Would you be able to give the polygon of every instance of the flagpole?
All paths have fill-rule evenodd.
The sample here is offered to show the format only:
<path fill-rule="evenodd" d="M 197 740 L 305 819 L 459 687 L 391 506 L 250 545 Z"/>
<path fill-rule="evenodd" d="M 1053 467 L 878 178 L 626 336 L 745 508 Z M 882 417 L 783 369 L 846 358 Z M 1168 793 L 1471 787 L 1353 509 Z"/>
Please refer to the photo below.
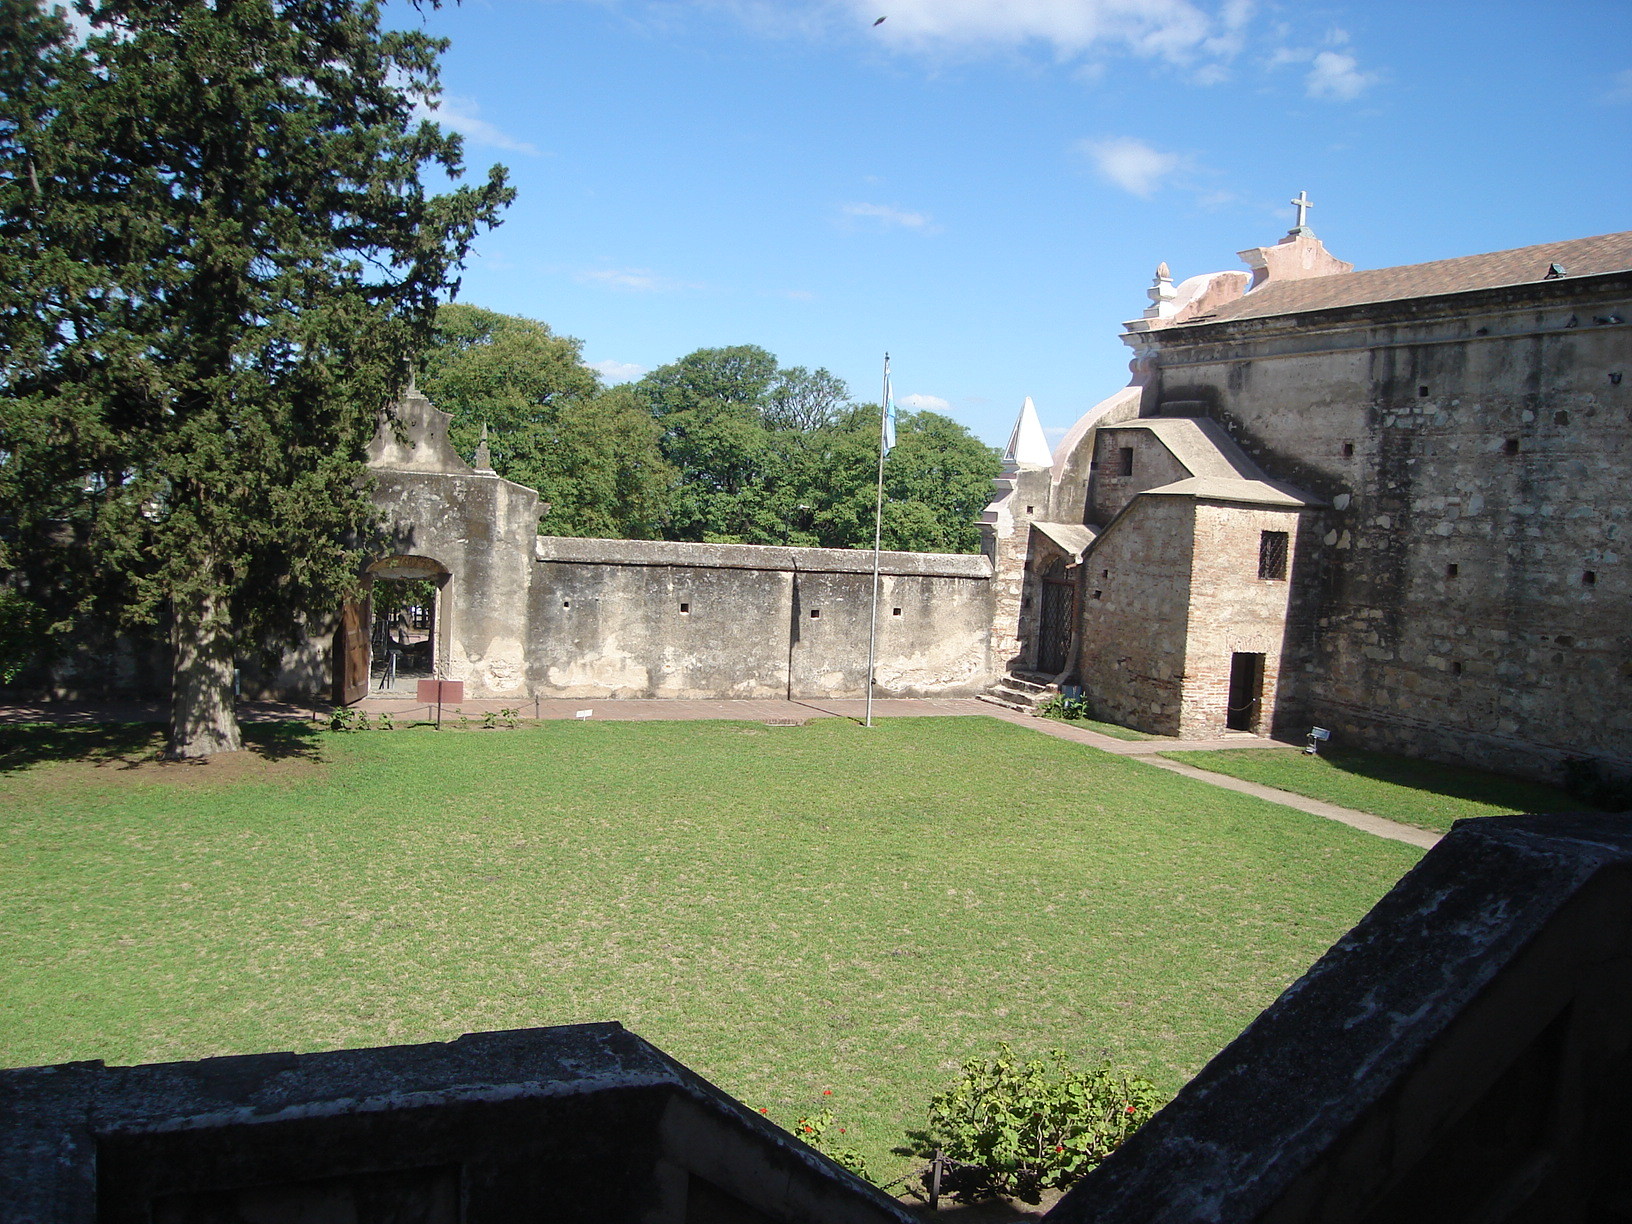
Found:
<path fill-rule="evenodd" d="M 875 541 L 873 555 L 872 599 L 869 640 L 869 655 L 866 682 L 866 708 L 865 727 L 872 727 L 873 690 L 876 655 L 876 633 L 880 579 L 881 522 L 885 449 L 888 427 L 891 395 L 889 357 L 887 352 L 884 356 L 883 387 L 881 398 L 881 415 L 875 513 Z"/>

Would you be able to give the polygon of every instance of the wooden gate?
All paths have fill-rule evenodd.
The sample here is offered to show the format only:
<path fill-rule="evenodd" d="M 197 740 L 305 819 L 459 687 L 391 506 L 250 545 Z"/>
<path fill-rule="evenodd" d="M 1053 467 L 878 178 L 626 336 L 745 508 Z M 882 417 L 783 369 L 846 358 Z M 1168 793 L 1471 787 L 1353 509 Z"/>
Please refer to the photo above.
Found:
<path fill-rule="evenodd" d="M 1041 586 L 1041 609 L 1037 669 L 1044 675 L 1058 675 L 1068 664 L 1075 602 L 1075 583 L 1065 575 L 1065 562 L 1057 558 L 1043 575 Z"/>
<path fill-rule="evenodd" d="M 365 598 L 346 602 L 342 607 L 339 624 L 335 634 L 333 650 L 334 673 L 332 699 L 336 705 L 349 705 L 367 696 L 369 680 L 369 644 L 367 628 L 367 602 Z"/>

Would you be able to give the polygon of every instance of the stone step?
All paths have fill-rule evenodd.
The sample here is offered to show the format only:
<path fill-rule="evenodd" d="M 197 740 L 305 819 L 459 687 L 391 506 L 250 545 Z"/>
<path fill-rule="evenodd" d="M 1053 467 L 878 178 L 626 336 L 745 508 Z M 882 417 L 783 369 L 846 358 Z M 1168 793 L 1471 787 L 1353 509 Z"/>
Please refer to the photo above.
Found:
<path fill-rule="evenodd" d="M 975 695 L 977 700 L 1022 713 L 1035 713 L 1035 707 L 1028 703 L 1019 702 L 997 694 L 988 692 Z"/>
<path fill-rule="evenodd" d="M 1017 688 L 1006 682 L 999 682 L 988 689 L 988 694 L 1017 707 L 1032 711 L 1055 695 L 1047 690 L 1031 691 Z"/>
<path fill-rule="evenodd" d="M 1056 691 L 1050 682 L 1046 680 L 1038 680 L 1028 679 L 1011 673 L 997 683 L 1021 692 L 1042 693 L 1049 693 Z"/>

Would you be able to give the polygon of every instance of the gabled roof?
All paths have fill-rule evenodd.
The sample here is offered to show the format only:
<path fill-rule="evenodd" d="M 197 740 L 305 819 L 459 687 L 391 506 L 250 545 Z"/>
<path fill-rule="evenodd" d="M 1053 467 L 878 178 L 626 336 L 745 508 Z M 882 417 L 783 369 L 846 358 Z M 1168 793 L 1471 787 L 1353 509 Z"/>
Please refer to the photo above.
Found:
<path fill-rule="evenodd" d="M 1140 429 L 1155 435 L 1190 475 L 1182 480 L 1143 491 L 1139 496 L 1179 496 L 1282 507 L 1323 506 L 1322 500 L 1286 482 L 1271 479 L 1252 461 L 1219 423 L 1208 418 L 1142 418 L 1104 427 L 1111 430 Z"/>
<path fill-rule="evenodd" d="M 1632 269 L 1632 231 L 1616 233 L 1417 264 L 1282 281 L 1273 279 L 1208 316 L 1184 320 L 1165 330 L 1170 333 L 1181 327 L 1272 316 L 1528 284 L 1546 280 L 1554 263 L 1566 269 L 1562 280 Z"/>

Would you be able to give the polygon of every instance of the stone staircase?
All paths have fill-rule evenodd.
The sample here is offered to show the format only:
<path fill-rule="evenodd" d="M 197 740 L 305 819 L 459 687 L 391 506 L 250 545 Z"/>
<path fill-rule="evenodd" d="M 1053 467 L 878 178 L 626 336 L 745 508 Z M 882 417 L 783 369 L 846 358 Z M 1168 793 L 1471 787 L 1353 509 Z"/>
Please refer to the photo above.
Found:
<path fill-rule="evenodd" d="M 1034 713 L 1038 706 L 1059 693 L 1059 688 L 1051 682 L 1051 677 L 1021 672 L 1010 672 L 977 697 L 980 700 L 1021 712 Z"/>

